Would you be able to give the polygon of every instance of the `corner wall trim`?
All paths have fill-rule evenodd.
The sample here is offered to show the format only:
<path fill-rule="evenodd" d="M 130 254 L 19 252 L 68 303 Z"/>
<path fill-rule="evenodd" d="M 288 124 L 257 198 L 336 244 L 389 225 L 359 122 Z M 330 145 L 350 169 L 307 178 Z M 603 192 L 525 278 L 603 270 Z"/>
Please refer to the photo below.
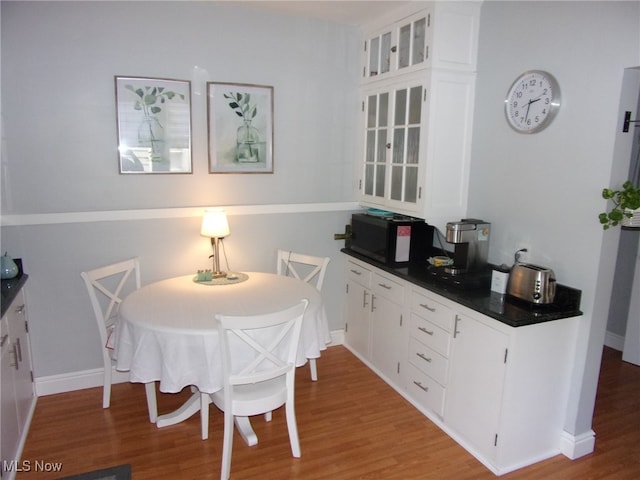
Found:
<path fill-rule="evenodd" d="M 130 210 L 99 211 L 31 214 L 2 215 L 0 221 L 2 226 L 18 226 L 96 222 L 150 219 L 200 217 L 208 206 L 200 207 L 170 208 Z M 228 215 L 249 215 L 343 211 L 349 211 L 358 210 L 362 208 L 357 202 L 337 202 L 333 203 L 281 204 L 257 205 L 216 205 L 225 208 Z"/>
<path fill-rule="evenodd" d="M 570 459 L 573 460 L 589 454 L 593 452 L 595 447 L 595 433 L 592 429 L 579 435 L 573 435 L 565 431 L 562 431 L 560 437 L 560 449 L 561 453 Z"/>

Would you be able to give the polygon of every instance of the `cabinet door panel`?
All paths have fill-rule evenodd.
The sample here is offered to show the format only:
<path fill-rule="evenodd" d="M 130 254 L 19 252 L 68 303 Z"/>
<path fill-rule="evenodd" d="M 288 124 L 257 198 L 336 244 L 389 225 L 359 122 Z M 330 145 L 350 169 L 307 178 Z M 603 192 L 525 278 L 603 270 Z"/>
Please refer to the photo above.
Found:
<path fill-rule="evenodd" d="M 412 398 L 424 407 L 434 412 L 441 417 L 443 415 L 445 396 L 445 389 L 433 379 L 412 365 L 408 364 L 408 372 L 407 389 Z"/>
<path fill-rule="evenodd" d="M 412 314 L 412 328 L 411 335 L 425 345 L 444 356 L 448 356 L 450 351 L 451 341 L 451 334 L 433 323 L 418 316 Z"/>
<path fill-rule="evenodd" d="M 406 346 L 402 349 L 402 307 L 379 295 L 373 295 L 372 300 L 372 335 L 371 358 L 374 365 L 385 375 L 391 380 L 397 383 L 400 378 L 400 368 L 401 358 L 406 357 Z"/>
<path fill-rule="evenodd" d="M 442 385 L 446 385 L 448 366 L 448 359 L 440 354 L 429 348 L 412 337 L 409 342 L 409 360 L 414 366 L 434 379 Z"/>
<path fill-rule="evenodd" d="M 366 358 L 370 358 L 370 316 L 369 316 L 371 296 L 370 291 L 357 282 L 350 281 L 347 283 L 346 320 L 345 342 L 348 346 Z"/>
<path fill-rule="evenodd" d="M 480 451 L 491 458 L 495 457 L 495 444 L 498 431 L 504 379 L 506 367 L 506 353 L 508 336 L 470 317 L 458 315 L 452 355 L 450 357 L 450 367 L 445 415 L 445 421 L 451 428 L 459 433 Z"/>

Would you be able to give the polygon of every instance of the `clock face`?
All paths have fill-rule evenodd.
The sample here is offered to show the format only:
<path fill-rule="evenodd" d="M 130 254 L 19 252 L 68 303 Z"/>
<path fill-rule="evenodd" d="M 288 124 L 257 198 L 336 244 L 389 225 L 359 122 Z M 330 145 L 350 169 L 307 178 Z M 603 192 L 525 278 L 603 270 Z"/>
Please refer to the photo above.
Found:
<path fill-rule="evenodd" d="M 547 72 L 534 70 L 525 72 L 517 78 L 508 91 L 505 101 L 505 115 L 510 126 L 519 133 L 535 133 L 545 128 L 555 116 L 560 106 L 560 91 L 557 81 Z"/>

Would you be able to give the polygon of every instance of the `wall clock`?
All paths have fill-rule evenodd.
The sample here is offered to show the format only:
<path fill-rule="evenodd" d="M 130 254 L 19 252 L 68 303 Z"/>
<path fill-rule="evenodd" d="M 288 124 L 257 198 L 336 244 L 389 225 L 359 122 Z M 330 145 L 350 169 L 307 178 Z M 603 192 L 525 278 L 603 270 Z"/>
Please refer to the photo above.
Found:
<path fill-rule="evenodd" d="M 547 72 L 538 70 L 529 70 L 518 76 L 509 89 L 505 99 L 505 113 L 508 124 L 516 131 L 520 133 L 536 133 L 547 127 L 556 115 L 561 105 L 561 99 L 560 90 L 557 82 L 553 76 Z"/>

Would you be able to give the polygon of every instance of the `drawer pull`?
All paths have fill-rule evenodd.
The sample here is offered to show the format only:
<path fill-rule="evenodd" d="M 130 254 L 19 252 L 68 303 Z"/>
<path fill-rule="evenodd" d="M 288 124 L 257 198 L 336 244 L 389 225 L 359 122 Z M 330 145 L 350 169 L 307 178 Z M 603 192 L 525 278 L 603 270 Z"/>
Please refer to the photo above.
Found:
<path fill-rule="evenodd" d="M 369 292 L 365 291 L 363 293 L 363 308 L 366 308 L 368 304 L 367 299 L 368 293 Z"/>
<path fill-rule="evenodd" d="M 421 353 L 416 353 L 417 356 L 427 362 L 430 363 L 432 362 L 432 359 L 429 357 L 425 356 L 425 354 Z"/>
<path fill-rule="evenodd" d="M 356 270 L 352 269 L 350 270 L 353 274 L 357 275 L 361 275 L 362 273 L 363 272 Z"/>
<path fill-rule="evenodd" d="M 378 283 L 379 286 L 385 289 L 390 290 L 392 289 L 392 287 L 382 283 Z"/>
<path fill-rule="evenodd" d="M 431 312 L 435 312 L 436 310 L 436 308 L 434 307 L 430 307 L 426 304 L 421 303 L 419 306 L 426 309 L 427 310 Z"/>
<path fill-rule="evenodd" d="M 428 392 L 429 388 L 427 386 L 423 386 L 421 382 L 417 381 L 414 381 L 412 382 L 422 390 L 425 392 Z"/>
<path fill-rule="evenodd" d="M 21 347 L 20 338 L 17 338 L 16 341 L 16 352 L 17 360 L 20 364 L 22 361 L 22 354 Z"/>
<path fill-rule="evenodd" d="M 8 339 L 8 334 L 4 334 L 6 335 L 3 335 L 0 343 L 0 347 L 3 347 Z"/>
<path fill-rule="evenodd" d="M 432 336 L 434 333 L 434 331 L 430 331 L 423 327 L 418 327 L 418 331 L 419 330 L 427 334 Z"/>

